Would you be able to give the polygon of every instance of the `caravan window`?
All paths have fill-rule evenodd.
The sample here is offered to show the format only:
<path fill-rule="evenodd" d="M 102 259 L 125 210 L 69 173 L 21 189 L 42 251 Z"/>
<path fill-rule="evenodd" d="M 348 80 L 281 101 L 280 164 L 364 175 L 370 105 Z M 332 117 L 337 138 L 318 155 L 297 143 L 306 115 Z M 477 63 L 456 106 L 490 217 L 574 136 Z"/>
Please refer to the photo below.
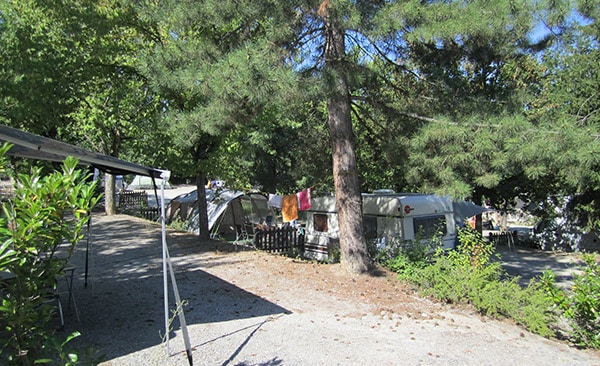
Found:
<path fill-rule="evenodd" d="M 315 231 L 318 232 L 327 232 L 328 230 L 328 216 L 325 214 L 314 214 L 313 217 L 313 226 Z"/>
<path fill-rule="evenodd" d="M 433 216 L 418 217 L 413 219 L 414 231 L 416 236 L 421 236 L 425 239 L 434 237 L 436 234 L 440 234 L 444 237 L 447 233 L 447 227 L 444 215 L 437 215 Z"/>

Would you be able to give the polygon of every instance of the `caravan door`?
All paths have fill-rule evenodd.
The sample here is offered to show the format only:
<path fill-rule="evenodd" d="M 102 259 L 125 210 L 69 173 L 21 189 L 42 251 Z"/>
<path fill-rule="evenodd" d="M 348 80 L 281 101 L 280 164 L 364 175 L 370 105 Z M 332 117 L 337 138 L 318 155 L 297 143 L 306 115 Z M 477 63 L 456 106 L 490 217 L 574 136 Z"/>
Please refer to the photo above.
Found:
<path fill-rule="evenodd" d="M 313 199 L 311 208 L 307 211 L 306 222 L 306 227 L 304 243 L 304 257 L 322 261 L 332 259 L 331 255 L 335 255 L 334 251 L 339 247 L 339 231 L 338 216 L 335 207 L 335 197 L 326 196 Z"/>

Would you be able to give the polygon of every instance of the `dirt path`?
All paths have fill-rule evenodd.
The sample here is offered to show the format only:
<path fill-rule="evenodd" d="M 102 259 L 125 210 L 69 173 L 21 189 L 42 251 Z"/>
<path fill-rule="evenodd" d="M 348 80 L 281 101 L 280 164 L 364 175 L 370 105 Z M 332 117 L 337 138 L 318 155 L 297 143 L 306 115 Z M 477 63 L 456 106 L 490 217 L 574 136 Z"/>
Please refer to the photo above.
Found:
<path fill-rule="evenodd" d="M 545 270 L 551 270 L 555 275 L 557 284 L 562 287 L 571 287 L 573 280 L 573 274 L 580 273 L 580 269 L 584 264 L 582 257 L 579 253 L 574 253 L 543 251 L 525 247 L 513 247 L 509 248 L 502 246 L 498 248 L 498 252 L 501 256 L 504 269 L 513 276 L 518 276 L 520 285 L 527 285 L 531 279 L 538 278 L 542 275 Z"/>
<path fill-rule="evenodd" d="M 168 240 L 181 296 L 187 303 L 185 309 L 195 365 L 478 365 L 600 365 L 600 355 L 596 352 L 576 350 L 563 343 L 543 339 L 507 322 L 483 319 L 470 311 L 439 305 L 417 297 L 387 274 L 377 277 L 351 276 L 336 265 L 320 265 L 252 251 L 233 251 L 217 241 L 198 245 L 198 238 L 182 233 L 169 232 Z M 98 215 L 94 218 L 93 233 L 94 238 L 91 283 L 83 289 L 85 245 L 79 247 L 73 259 L 77 266 L 75 292 L 81 319 L 79 325 L 72 314 L 67 318 L 69 330 L 80 330 L 82 334 L 72 345 L 99 350 L 104 354 L 104 365 L 187 365 L 181 331 L 177 320 L 171 335 L 169 358 L 160 338 L 164 331 L 160 231 L 158 226 L 127 216 L 109 217 Z"/>

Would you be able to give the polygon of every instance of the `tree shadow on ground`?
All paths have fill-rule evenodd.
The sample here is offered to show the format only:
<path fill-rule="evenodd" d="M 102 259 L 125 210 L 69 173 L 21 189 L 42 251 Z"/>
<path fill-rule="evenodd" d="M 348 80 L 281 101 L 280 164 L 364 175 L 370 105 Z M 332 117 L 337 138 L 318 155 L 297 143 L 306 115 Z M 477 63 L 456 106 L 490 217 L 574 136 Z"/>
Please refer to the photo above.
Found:
<path fill-rule="evenodd" d="M 160 227 L 151 223 L 127 217 L 115 218 L 97 217 L 92 226 L 91 244 L 88 248 L 86 239 L 76 249 L 71 261 L 77 268 L 73 289 L 81 321 L 77 322 L 72 311 L 67 316 L 67 332 L 78 331 L 83 334 L 72 342 L 72 346 L 81 349 L 93 348 L 103 354 L 105 361 L 161 344 L 165 333 L 161 234 Z M 206 272 L 202 268 L 231 264 L 231 259 L 223 255 L 210 255 L 238 249 L 217 241 L 199 244 L 198 237 L 170 232 L 167 240 L 185 316 L 188 326 L 242 320 L 255 324 L 263 322 L 262 318 L 291 313 L 288 310 Z M 169 316 L 173 321 L 169 338 L 180 337 L 180 323 L 172 312 L 176 309 L 170 277 L 168 278 L 170 311 Z M 89 271 L 88 286 L 84 287 L 86 257 Z M 200 347 L 204 342 L 200 340 L 191 339 L 192 347 Z M 232 352 L 231 360 L 239 349 Z"/>
<path fill-rule="evenodd" d="M 501 255 L 502 266 L 509 276 L 518 277 L 518 283 L 524 287 L 533 279 L 539 279 L 546 270 L 551 270 L 556 276 L 555 280 L 558 285 L 566 288 L 571 286 L 574 274 L 579 273 L 579 267 L 583 263 L 579 254 L 575 253 L 566 253 L 560 252 L 544 251 L 533 248 L 518 246 L 510 246 L 500 245 L 496 247 L 496 252 Z"/>

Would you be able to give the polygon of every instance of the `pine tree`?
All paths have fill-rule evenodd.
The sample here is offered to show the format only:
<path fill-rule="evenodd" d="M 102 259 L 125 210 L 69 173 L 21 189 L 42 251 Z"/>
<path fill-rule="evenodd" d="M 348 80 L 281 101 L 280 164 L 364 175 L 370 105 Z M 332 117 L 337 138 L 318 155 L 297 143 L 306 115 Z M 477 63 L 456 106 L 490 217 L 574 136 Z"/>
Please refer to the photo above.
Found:
<path fill-rule="evenodd" d="M 150 25 L 157 40 L 156 47 L 141 59 L 140 71 L 151 81 L 155 91 L 164 98 L 165 120 L 177 149 L 186 152 L 175 169 L 195 176 L 198 192 L 200 236 L 204 239 L 208 238 L 208 219 L 206 211 L 205 183 L 210 174 L 218 174 L 219 169 L 210 165 L 233 130 L 261 121 L 261 116 L 273 106 L 286 104 L 280 91 L 296 79 L 289 68 L 285 66 L 279 39 L 281 33 L 289 29 L 287 21 L 292 18 L 293 9 L 277 1 L 265 2 L 239 1 L 178 1 L 170 0 L 155 4 L 148 3 L 138 8 L 145 22 Z"/>

